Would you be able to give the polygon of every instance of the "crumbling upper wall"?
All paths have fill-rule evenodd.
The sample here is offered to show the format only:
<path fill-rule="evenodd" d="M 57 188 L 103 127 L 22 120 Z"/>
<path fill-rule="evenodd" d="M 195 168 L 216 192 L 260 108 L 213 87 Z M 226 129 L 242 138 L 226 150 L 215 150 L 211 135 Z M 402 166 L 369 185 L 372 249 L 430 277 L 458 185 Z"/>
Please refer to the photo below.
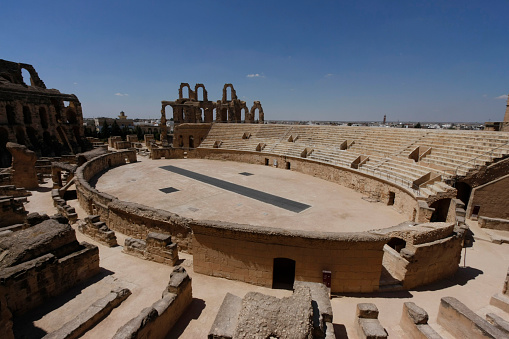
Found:
<path fill-rule="evenodd" d="M 55 89 L 47 89 L 35 70 L 31 65 L 0 60 L 0 167 L 8 167 L 9 157 L 4 148 L 6 142 L 10 141 L 25 145 L 40 156 L 59 156 L 63 154 L 76 153 L 89 149 L 90 145 L 84 137 L 83 117 L 81 104 L 75 94 L 64 94 Z M 23 80 L 22 69 L 28 70 L 31 81 Z"/>

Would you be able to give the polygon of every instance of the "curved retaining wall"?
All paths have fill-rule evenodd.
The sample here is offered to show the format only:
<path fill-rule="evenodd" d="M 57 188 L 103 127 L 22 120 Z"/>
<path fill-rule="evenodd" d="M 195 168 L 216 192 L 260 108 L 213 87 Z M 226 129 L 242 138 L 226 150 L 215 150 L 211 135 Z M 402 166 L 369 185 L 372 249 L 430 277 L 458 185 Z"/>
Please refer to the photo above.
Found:
<path fill-rule="evenodd" d="M 301 281 L 322 282 L 322 270 L 331 271 L 333 292 L 373 292 L 379 289 L 383 264 L 387 256 L 384 246 L 392 237 L 405 238 L 409 245 L 416 242 L 407 238 L 415 232 L 400 226 L 385 232 L 376 231 L 352 233 L 335 233 L 295 231 L 214 221 L 198 221 L 181 217 L 171 212 L 151 208 L 140 204 L 124 202 L 110 195 L 98 191 L 88 183 L 109 168 L 136 161 L 135 151 L 123 151 L 103 155 L 91 160 L 77 169 L 76 176 L 77 195 L 81 206 L 90 214 L 98 214 L 108 227 L 135 238 L 144 239 L 150 231 L 172 235 L 172 241 L 178 244 L 179 250 L 192 253 L 195 272 L 232 279 L 269 287 L 273 284 L 274 259 L 281 258 L 295 260 L 295 279 Z M 396 193 L 395 207 L 414 217 L 414 210 L 429 214 L 429 210 L 409 192 L 393 184 L 332 166 L 307 160 L 291 158 L 292 169 L 349 187 L 356 186 L 358 191 L 374 194 L 382 201 L 391 192 Z M 452 236 L 452 224 L 445 235 L 435 231 L 426 241 L 422 242 L 422 247 L 432 246 L 431 251 L 441 250 L 445 253 L 452 250 L 451 260 L 442 263 L 451 273 L 457 269 L 458 261 L 457 253 L 461 246 L 462 237 Z M 264 163 L 267 156 L 250 152 L 202 150 L 188 152 L 187 157 L 236 161 L 256 164 Z M 413 270 L 411 287 L 419 286 L 419 279 L 424 283 L 433 282 L 428 279 L 421 280 L 419 276 L 426 273 L 427 267 L 417 264 L 411 268 L 405 265 L 403 275 Z M 393 269 L 396 274 L 401 265 L 397 253 L 392 255 Z M 289 158 L 277 157 L 282 167 Z M 441 279 L 439 275 L 433 277 L 432 281 Z M 410 237 L 422 237 L 423 232 Z M 166 157 L 173 157 L 169 150 Z"/>
<path fill-rule="evenodd" d="M 149 232 L 158 232 L 172 235 L 172 242 L 177 243 L 180 251 L 188 252 L 192 251 L 190 245 L 192 240 L 189 219 L 181 217 L 176 214 L 166 211 L 152 208 L 139 204 L 122 201 L 111 195 L 98 191 L 89 184 L 90 180 L 110 168 L 125 164 L 129 162 L 136 162 L 136 151 L 122 151 L 105 154 L 87 162 L 76 170 L 76 189 L 79 202 L 82 207 L 88 214 L 99 215 L 109 228 L 135 238 L 145 239 Z"/>

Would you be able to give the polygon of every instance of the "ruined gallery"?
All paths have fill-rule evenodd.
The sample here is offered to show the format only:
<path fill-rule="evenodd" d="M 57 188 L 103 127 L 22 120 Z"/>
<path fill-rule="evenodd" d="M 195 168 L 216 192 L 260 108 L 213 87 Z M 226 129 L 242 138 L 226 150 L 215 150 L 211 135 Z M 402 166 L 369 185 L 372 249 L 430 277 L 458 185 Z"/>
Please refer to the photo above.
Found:
<path fill-rule="evenodd" d="M 238 98 L 232 83 L 224 85 L 222 99 L 210 102 L 204 84 L 180 84 L 177 100 L 161 102 L 161 141 L 145 134 L 145 139 L 112 137 L 105 143 L 92 138 L 84 141 L 81 106 L 76 96 L 47 89 L 31 65 L 0 61 L 0 127 L 2 166 L 0 191 L 2 208 L 0 223 L 0 337 L 91 338 L 103 337 L 126 338 L 384 338 L 388 336 L 406 338 L 502 338 L 508 336 L 509 299 L 506 250 L 509 227 L 509 133 L 496 131 L 464 131 L 341 126 L 267 124 L 260 101 L 255 101 L 251 107 Z M 172 136 L 165 126 L 170 116 L 176 125 Z M 22 68 L 30 72 L 31 84 L 22 81 Z"/>

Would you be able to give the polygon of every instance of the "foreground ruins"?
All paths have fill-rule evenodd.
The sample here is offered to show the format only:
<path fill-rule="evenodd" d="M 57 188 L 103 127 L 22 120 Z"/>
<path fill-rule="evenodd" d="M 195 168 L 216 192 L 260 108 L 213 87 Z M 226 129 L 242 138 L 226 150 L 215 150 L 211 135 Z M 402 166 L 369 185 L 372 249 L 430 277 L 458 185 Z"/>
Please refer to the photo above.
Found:
<path fill-rule="evenodd" d="M 108 146 L 97 143 L 95 150 L 74 155 L 46 158 L 45 166 L 37 163 L 35 153 L 22 145 L 10 142 L 4 144 L 12 158 L 12 166 L 3 172 L 1 191 L 2 217 L 0 221 L 0 334 L 1 338 L 28 337 L 67 338 L 75 337 L 156 338 L 172 337 L 247 338 L 310 338 L 459 337 L 500 338 L 508 336 L 509 305 L 507 239 L 509 219 L 506 206 L 508 187 L 509 137 L 506 133 L 400 130 L 354 127 L 268 125 L 254 123 L 254 109 L 260 109 L 260 121 L 264 121 L 260 105 L 256 101 L 251 112 L 237 97 L 232 85 L 225 84 L 222 101 L 209 102 L 204 86 L 198 84 L 193 91 L 183 83 L 176 101 L 162 103 L 173 107 L 178 126 L 171 146 L 164 132 L 160 142 L 147 135 L 144 141 L 110 139 Z M 294 172 L 324 180 L 331 186 L 338 184 L 362 195 L 366 201 L 396 211 L 407 221 L 390 226 L 349 232 L 301 229 L 259 225 L 241 217 L 234 221 L 204 220 L 147 205 L 150 200 L 130 201 L 101 190 L 103 177 L 123 169 L 141 176 L 140 163 L 159 168 L 162 177 L 170 170 L 193 181 L 188 187 L 196 187 L 196 181 L 252 199 L 268 196 L 267 204 L 279 199 L 295 215 L 314 208 L 278 195 L 277 189 L 261 191 L 255 182 L 260 176 L 237 171 L 239 164 L 271 169 L 282 181 Z M 178 167 L 178 161 L 222 161 L 231 172 L 226 176 Z M 155 193 L 138 184 L 135 188 L 140 195 L 172 194 L 176 187 L 159 187 Z M 244 181 L 224 180 L 236 174 L 255 177 Z M 204 99 L 199 102 L 197 92 L 202 87 Z M 241 123 L 241 110 L 249 123 Z M 183 87 L 188 88 L 188 98 L 183 97 Z M 231 101 L 225 98 L 230 87 Z"/>

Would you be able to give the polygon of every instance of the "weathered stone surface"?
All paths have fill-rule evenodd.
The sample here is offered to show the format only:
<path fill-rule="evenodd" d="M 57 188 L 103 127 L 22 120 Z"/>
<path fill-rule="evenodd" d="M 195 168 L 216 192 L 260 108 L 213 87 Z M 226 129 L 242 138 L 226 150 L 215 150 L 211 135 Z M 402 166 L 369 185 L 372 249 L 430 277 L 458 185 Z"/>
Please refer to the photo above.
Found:
<path fill-rule="evenodd" d="M 217 313 L 216 317 L 208 335 L 208 339 L 232 339 L 237 325 L 240 312 L 242 308 L 242 298 L 229 293 L 227 293 Z"/>
<path fill-rule="evenodd" d="M 109 247 L 113 247 L 118 246 L 117 239 L 115 233 L 107 227 L 105 223 L 100 221 L 99 216 L 95 215 L 89 215 L 83 220 L 78 222 L 78 230 L 82 233 L 103 244 Z"/>
<path fill-rule="evenodd" d="M 356 317 L 360 318 L 371 319 L 377 319 L 378 317 L 379 312 L 375 304 L 371 303 L 359 303 L 358 305 L 357 303 L 356 313 Z"/>
<path fill-rule="evenodd" d="M 449 332 L 457 337 L 470 338 L 503 338 L 507 337 L 503 332 L 482 318 L 458 300 L 452 297 L 444 297 L 441 300 L 437 322 Z"/>
<path fill-rule="evenodd" d="M 486 316 L 487 321 L 502 331 L 507 335 L 509 335 L 509 322 L 505 320 L 499 316 L 493 313 L 488 313 Z"/>
<path fill-rule="evenodd" d="M 333 313 L 328 290 L 326 286 L 321 283 L 306 282 L 296 281 L 294 284 L 294 290 L 298 286 L 304 286 L 310 289 L 312 301 L 313 313 L 313 333 L 314 337 L 325 337 L 327 330 L 326 323 L 332 323 L 333 319 Z"/>
<path fill-rule="evenodd" d="M 25 146 L 11 142 L 6 143 L 7 150 L 12 154 L 12 184 L 19 187 L 23 187 L 29 189 L 38 188 L 38 183 L 37 174 L 35 168 L 35 163 L 37 159 L 36 153 L 30 150 Z"/>
<path fill-rule="evenodd" d="M 76 239 L 74 230 L 67 224 L 62 224 L 55 220 L 50 219 L 34 226 L 14 233 L 9 237 L 4 238 L 0 240 L 0 250 L 4 253 L 0 265 L 2 268 L 14 266 L 41 256 L 48 253 L 52 253 L 59 257 L 66 255 L 77 249 L 79 245 Z"/>
<path fill-rule="evenodd" d="M 176 286 L 176 288 L 179 292 L 178 294 L 170 293 L 165 288 L 162 298 L 154 303 L 151 307 L 146 308 L 136 317 L 132 319 L 119 329 L 113 338 L 117 339 L 128 338 L 132 339 L 137 338 L 150 338 L 161 339 L 166 338 L 168 334 L 176 322 L 192 301 L 192 289 L 190 279 L 180 279 L 179 275 L 184 273 L 187 277 L 187 272 L 179 267 L 174 268 L 176 274 L 170 277 L 170 285 Z M 181 282 L 178 286 L 177 280 Z"/>
<path fill-rule="evenodd" d="M 93 327 L 109 314 L 114 308 L 118 306 L 131 295 L 131 291 L 128 289 L 120 289 L 120 288 L 110 292 L 108 295 L 96 301 L 84 311 L 80 313 L 77 317 L 63 325 L 60 329 L 46 335 L 42 338 L 49 339 L 73 339 L 78 338 L 81 336 Z"/>
<path fill-rule="evenodd" d="M 295 339 L 302 338 L 312 338 L 312 320 L 313 310 L 311 304 L 311 293 L 308 287 L 302 286 L 298 286 L 291 297 L 280 299 L 254 292 L 249 292 L 244 298 L 242 302 L 242 307 L 236 329 L 235 328 L 234 338 L 250 338 L 254 337 L 265 338 L 272 336 L 279 338 L 291 338 Z"/>
<path fill-rule="evenodd" d="M 49 219 L 49 216 L 46 214 L 40 214 L 36 212 L 32 212 L 34 213 L 29 213 L 27 216 L 27 223 L 31 226 L 33 226 L 42 222 Z"/>
<path fill-rule="evenodd" d="M 404 303 L 403 312 L 407 311 L 408 315 L 416 325 L 419 324 L 427 324 L 428 320 L 428 316 L 427 312 L 423 309 L 417 306 L 415 303 L 411 302 L 406 302 Z"/>
<path fill-rule="evenodd" d="M 357 333 L 359 338 L 364 339 L 383 339 L 389 337 L 386 331 L 377 319 L 363 318 L 357 318 L 357 329 L 358 329 Z"/>

